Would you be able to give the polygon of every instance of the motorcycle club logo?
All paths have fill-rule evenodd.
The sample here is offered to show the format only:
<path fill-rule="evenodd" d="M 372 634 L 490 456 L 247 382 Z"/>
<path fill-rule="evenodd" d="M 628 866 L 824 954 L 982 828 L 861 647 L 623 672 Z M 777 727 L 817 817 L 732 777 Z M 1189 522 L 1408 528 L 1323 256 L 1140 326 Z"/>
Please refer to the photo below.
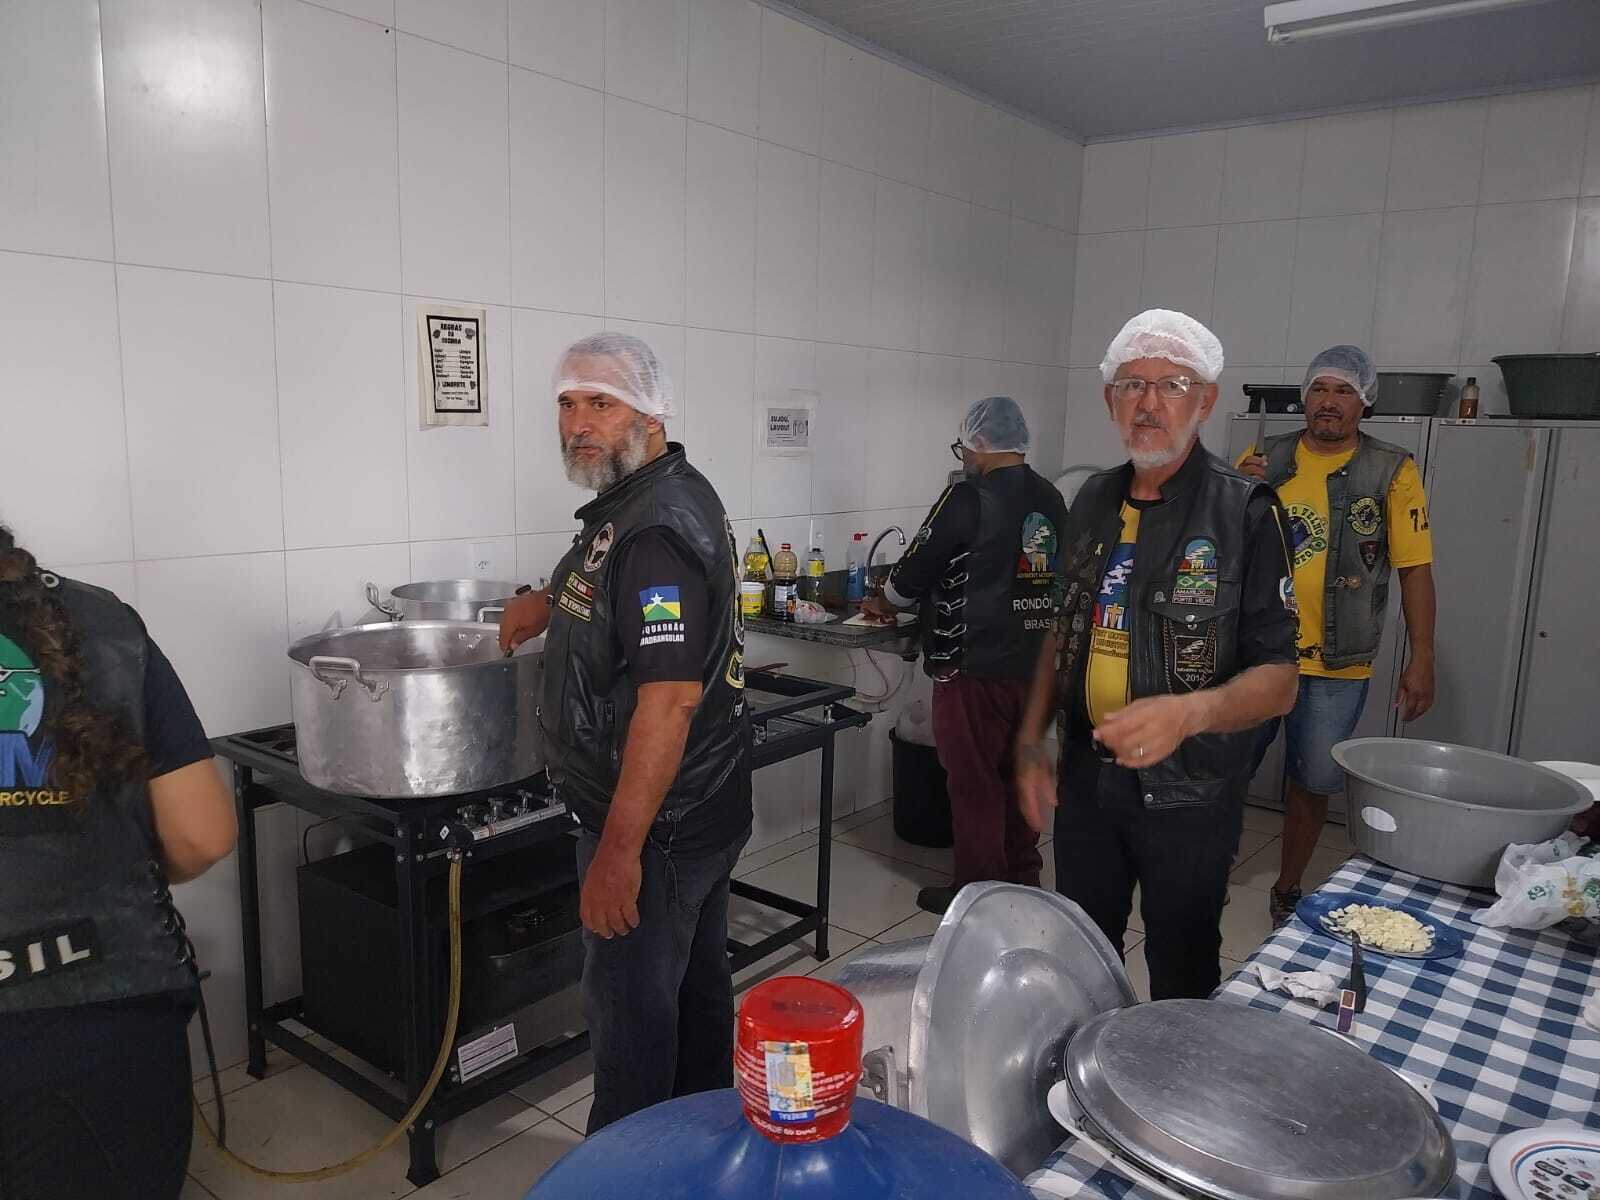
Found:
<path fill-rule="evenodd" d="M 1351 506 L 1348 515 L 1349 526 L 1361 537 L 1371 537 L 1379 529 L 1382 519 L 1382 510 L 1377 500 L 1369 495 L 1358 498 Z"/>
<path fill-rule="evenodd" d="M 1023 524 L 1017 575 L 1028 578 L 1054 576 L 1057 561 L 1058 539 L 1054 525 L 1044 514 L 1035 511 L 1027 514 Z"/>
<path fill-rule="evenodd" d="M 584 560 L 584 572 L 593 573 L 599 569 L 611 549 L 615 536 L 614 524 L 608 522 L 597 531 L 591 542 Z"/>
<path fill-rule="evenodd" d="M 1303 566 L 1318 554 L 1325 552 L 1328 548 L 1326 519 L 1312 507 L 1299 503 L 1290 503 L 1286 509 L 1293 555 L 1293 566 L 1297 569 Z"/>
<path fill-rule="evenodd" d="M 68 795 L 44 787 L 54 749 L 53 743 L 47 737 L 35 745 L 32 740 L 39 728 L 45 708 L 46 689 L 40 670 L 14 642 L 0 634 L 0 809 L 68 804 Z"/>

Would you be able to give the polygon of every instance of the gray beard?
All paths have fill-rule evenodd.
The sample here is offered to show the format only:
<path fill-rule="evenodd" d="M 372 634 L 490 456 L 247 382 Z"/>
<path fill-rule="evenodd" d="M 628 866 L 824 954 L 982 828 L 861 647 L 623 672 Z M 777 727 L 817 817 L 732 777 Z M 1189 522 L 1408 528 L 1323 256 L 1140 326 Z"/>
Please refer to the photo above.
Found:
<path fill-rule="evenodd" d="M 648 431 L 644 419 L 640 416 L 625 435 L 621 445 L 609 454 L 595 460 L 585 461 L 577 459 L 571 451 L 579 447 L 564 444 L 562 451 L 565 472 L 572 483 L 598 494 L 610 488 L 644 465 L 648 449 Z"/>
<path fill-rule="evenodd" d="M 1177 430 L 1171 448 L 1159 451 L 1137 451 L 1125 440 L 1124 445 L 1135 468 L 1139 470 L 1149 470 L 1160 469 L 1180 460 L 1188 453 L 1200 425 L 1199 412 L 1183 427 Z"/>

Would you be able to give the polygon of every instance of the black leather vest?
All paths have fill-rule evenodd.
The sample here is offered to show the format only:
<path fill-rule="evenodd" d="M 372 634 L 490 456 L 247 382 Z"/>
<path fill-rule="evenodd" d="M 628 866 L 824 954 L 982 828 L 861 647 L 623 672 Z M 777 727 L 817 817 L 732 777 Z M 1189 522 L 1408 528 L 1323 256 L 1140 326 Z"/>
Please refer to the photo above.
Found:
<path fill-rule="evenodd" d="M 1252 496 L 1269 488 L 1234 471 L 1198 444 L 1181 469 L 1163 488 L 1161 501 L 1142 510 L 1128 597 L 1130 613 L 1130 694 L 1135 698 L 1192 691 L 1223 684 L 1237 673 L 1237 641 L 1245 561 L 1246 507 Z M 1119 541 L 1122 506 L 1133 478 L 1130 464 L 1092 476 L 1075 497 L 1068 523 L 1059 618 L 1063 641 L 1058 674 L 1063 718 L 1062 745 L 1069 744 L 1071 715 L 1081 709 L 1094 603 L 1108 557 Z M 1202 734 L 1185 740 L 1171 757 L 1138 772 L 1144 806 L 1154 809 L 1203 805 L 1242 794 L 1249 772 L 1256 730 L 1230 734 Z"/>
<path fill-rule="evenodd" d="M 704 569 L 711 612 L 727 615 L 708 632 L 700 679 L 705 693 L 692 719 L 681 764 L 661 808 L 662 816 L 685 813 L 711 795 L 745 759 L 748 735 L 744 698 L 743 623 L 739 610 L 735 538 L 721 502 L 710 483 L 687 462 L 681 445 L 669 444 L 668 453 L 625 478 L 576 513 L 584 527 L 552 577 L 552 618 L 546 637 L 541 717 L 548 776 L 581 815 L 591 820 L 611 802 L 620 775 L 622 756 L 638 694 L 629 672 L 628 649 L 618 643 L 616 615 L 622 605 L 638 603 L 637 597 L 617 595 L 615 576 L 622 549 L 637 534 L 652 528 L 669 530 Z"/>
<path fill-rule="evenodd" d="M 974 488 L 979 502 L 978 528 L 973 544 L 953 557 L 922 607 L 924 669 L 934 679 L 948 679 L 962 673 L 978 678 L 1030 680 L 1036 668 L 1041 640 L 1052 626 L 1053 588 L 1068 511 L 1059 491 L 1025 464 L 971 477 L 954 486 Z"/>
<path fill-rule="evenodd" d="M 198 985 L 191 951 L 161 868 L 146 784 L 140 781 L 84 798 L 63 796 L 47 776 L 52 742 L 47 694 L 43 720 L 32 733 L 0 731 L 0 1012 L 54 1008 L 189 991 Z M 138 618 L 109 592 L 64 579 L 56 591 L 80 636 L 86 692 L 91 704 L 123 712 L 134 735 L 142 738 L 146 638 Z M 0 632 L 31 659 L 33 649 L 18 640 L 17 631 L 0 625 Z M 48 689 L 50 681 L 17 673 L 10 680 Z"/>

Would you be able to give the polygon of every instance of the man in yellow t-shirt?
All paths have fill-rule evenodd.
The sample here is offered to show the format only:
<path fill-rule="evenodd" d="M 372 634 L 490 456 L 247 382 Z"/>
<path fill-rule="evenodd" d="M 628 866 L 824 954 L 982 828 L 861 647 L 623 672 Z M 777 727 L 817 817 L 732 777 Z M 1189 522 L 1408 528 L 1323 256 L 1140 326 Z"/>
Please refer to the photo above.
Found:
<path fill-rule="evenodd" d="M 1272 888 L 1270 908 L 1276 926 L 1288 921 L 1301 895 L 1301 881 L 1326 819 L 1328 797 L 1344 788 L 1343 773 L 1331 756 L 1332 746 L 1351 737 L 1365 706 L 1374 657 L 1381 641 L 1391 566 L 1399 572 L 1410 654 L 1394 700 L 1403 721 L 1416 720 L 1433 704 L 1435 589 L 1431 573 L 1432 549 L 1425 494 L 1417 464 L 1407 451 L 1362 434 L 1359 423 L 1376 390 L 1376 370 L 1368 354 L 1354 346 L 1336 346 L 1320 354 L 1307 371 L 1303 387 L 1306 430 L 1273 438 L 1240 458 L 1240 469 L 1275 486 L 1288 519 L 1293 560 L 1293 590 L 1298 602 L 1299 695 L 1294 709 L 1284 719 L 1288 779 L 1279 877 Z M 1276 734 L 1276 720 L 1262 727 L 1257 765 Z"/>

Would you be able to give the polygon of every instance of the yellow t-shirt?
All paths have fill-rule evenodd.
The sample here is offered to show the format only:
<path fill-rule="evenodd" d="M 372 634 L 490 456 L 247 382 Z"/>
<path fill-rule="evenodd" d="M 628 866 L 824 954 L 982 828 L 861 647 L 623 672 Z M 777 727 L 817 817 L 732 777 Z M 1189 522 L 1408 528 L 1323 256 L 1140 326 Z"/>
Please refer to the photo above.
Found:
<path fill-rule="evenodd" d="M 1276 490 L 1289 521 L 1294 584 L 1299 610 L 1299 671 L 1304 675 L 1343 679 L 1363 679 L 1371 677 L 1371 665 L 1361 665 L 1335 670 L 1324 667 L 1320 653 L 1325 620 L 1324 593 L 1328 546 L 1329 548 L 1327 478 L 1352 460 L 1355 449 L 1327 456 L 1308 449 L 1303 438 L 1295 449 L 1296 474 Z M 1415 460 L 1408 458 L 1397 473 L 1385 501 L 1389 560 L 1396 569 L 1431 563 L 1433 557 L 1424 489 Z M 1251 447 L 1239 460 L 1255 452 Z"/>
<path fill-rule="evenodd" d="M 1091 724 L 1097 726 L 1108 716 L 1129 703 L 1129 631 L 1131 627 L 1128 600 L 1141 510 L 1124 501 L 1121 511 L 1122 525 L 1118 544 L 1110 556 L 1095 600 L 1090 648 L 1086 669 L 1086 707 Z"/>

